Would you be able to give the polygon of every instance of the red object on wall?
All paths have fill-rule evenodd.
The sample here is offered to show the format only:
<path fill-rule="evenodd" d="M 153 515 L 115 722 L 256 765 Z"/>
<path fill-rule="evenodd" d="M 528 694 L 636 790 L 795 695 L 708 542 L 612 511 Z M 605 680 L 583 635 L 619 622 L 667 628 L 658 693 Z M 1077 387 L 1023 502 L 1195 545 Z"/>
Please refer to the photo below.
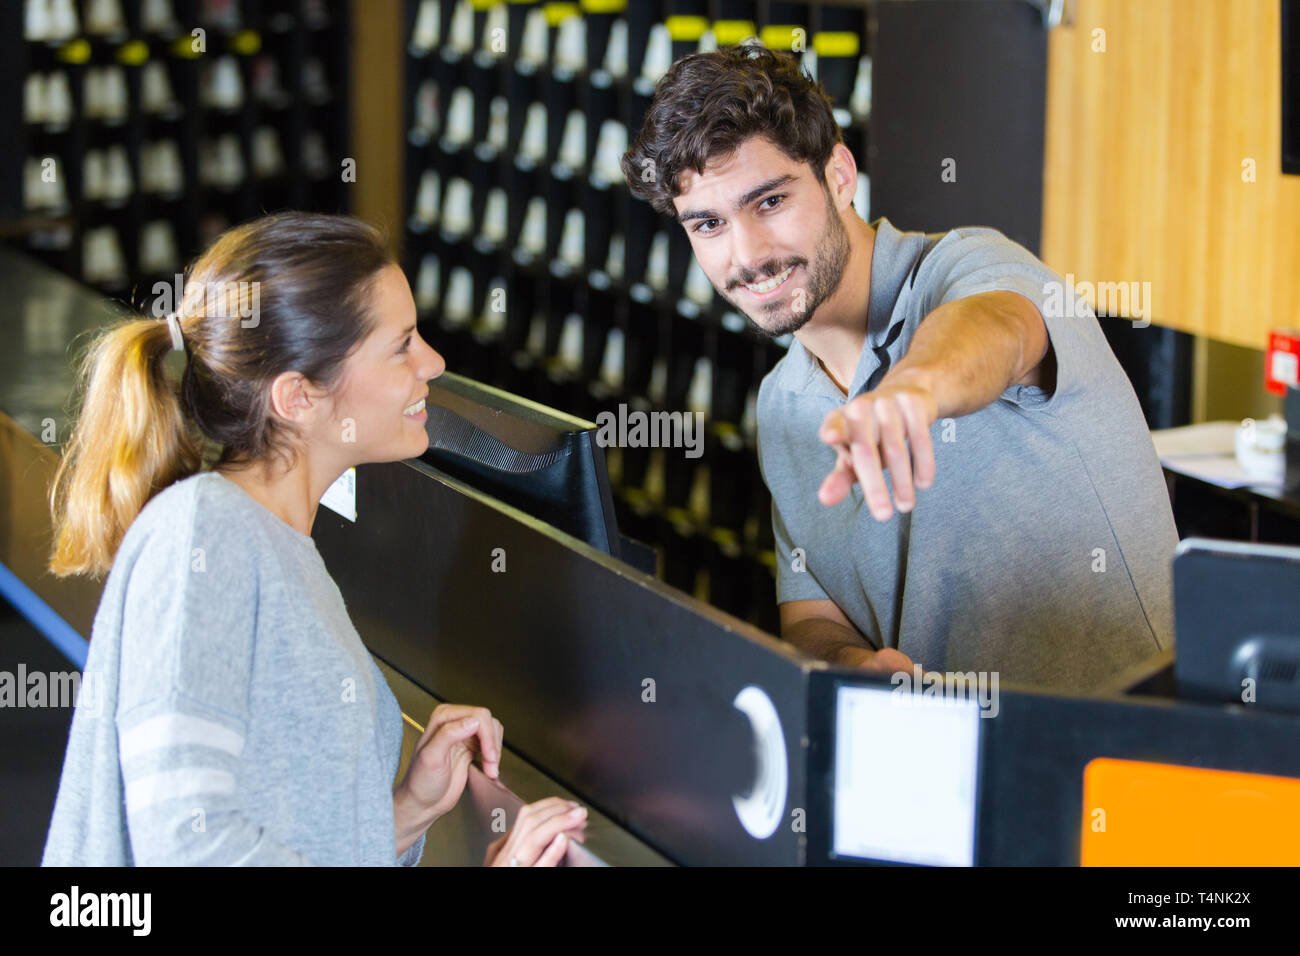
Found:
<path fill-rule="evenodd" d="M 1269 393 L 1284 396 L 1288 385 L 1300 386 L 1300 331 L 1292 330 L 1275 330 L 1270 332 L 1265 365 L 1265 386 Z"/>

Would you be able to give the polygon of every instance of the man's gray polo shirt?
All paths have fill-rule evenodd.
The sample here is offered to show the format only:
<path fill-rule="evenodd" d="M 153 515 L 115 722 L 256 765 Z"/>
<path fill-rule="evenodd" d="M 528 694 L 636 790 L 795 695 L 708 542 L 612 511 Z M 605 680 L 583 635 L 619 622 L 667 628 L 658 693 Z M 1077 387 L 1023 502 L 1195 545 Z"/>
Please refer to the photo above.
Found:
<path fill-rule="evenodd" d="M 835 452 L 816 437 L 825 414 L 848 401 L 797 340 L 761 384 L 758 407 L 759 461 L 773 500 L 778 602 L 831 598 L 874 645 L 895 647 L 930 671 L 997 671 L 1001 679 L 1067 690 L 1092 689 L 1123 668 L 1173 644 L 1171 563 L 1177 537 L 1162 472 L 1140 407 L 1091 310 L 1081 317 L 1058 307 L 1065 282 L 1030 253 L 992 228 L 959 228 L 940 236 L 900 232 L 883 218 L 876 225 L 866 343 L 848 393 L 853 397 L 873 388 L 907 350 L 919 322 L 940 304 L 981 292 L 1004 289 L 1024 294 L 1042 311 L 1058 364 L 1055 391 L 1014 385 L 988 406 L 965 417 L 938 421 L 931 430 L 937 468 L 933 486 L 917 492 L 915 509 L 879 524 L 871 515 L 858 486 L 836 507 L 818 502 L 817 491 L 835 462 Z"/>

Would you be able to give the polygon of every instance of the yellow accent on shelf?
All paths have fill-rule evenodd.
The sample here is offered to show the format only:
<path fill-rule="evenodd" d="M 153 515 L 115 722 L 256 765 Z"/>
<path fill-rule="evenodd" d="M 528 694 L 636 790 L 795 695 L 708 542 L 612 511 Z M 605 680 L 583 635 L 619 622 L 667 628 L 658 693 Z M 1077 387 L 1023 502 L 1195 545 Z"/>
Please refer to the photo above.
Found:
<path fill-rule="evenodd" d="M 204 54 L 193 49 L 193 44 L 196 39 L 192 34 L 178 37 L 171 43 L 171 51 L 175 56 L 186 59 L 196 59 Z"/>
<path fill-rule="evenodd" d="M 547 2 L 544 7 L 544 11 L 548 26 L 554 27 L 573 16 L 580 16 L 580 11 L 577 2 Z"/>
<path fill-rule="evenodd" d="M 707 17 L 695 15 L 673 15 L 666 18 L 664 22 L 672 41 L 696 41 L 708 30 L 709 24 Z"/>
<path fill-rule="evenodd" d="M 59 49 L 57 54 L 58 58 L 64 62 L 75 64 L 81 64 L 90 60 L 91 52 L 90 44 L 84 39 L 78 38 L 65 44 Z"/>
<path fill-rule="evenodd" d="M 500 4 L 503 0 L 471 0 L 472 9 L 479 12 L 485 11 L 496 5 Z"/>
<path fill-rule="evenodd" d="M 255 54 L 261 49 L 261 39 L 259 33 L 253 30 L 242 30 L 233 35 L 230 39 L 229 44 L 230 49 L 241 55 L 247 56 Z"/>
<path fill-rule="evenodd" d="M 813 49 L 818 57 L 858 57 L 860 50 L 860 38 L 858 34 L 846 31 L 824 31 L 813 35 Z"/>
<path fill-rule="evenodd" d="M 796 25 L 768 25 L 763 27 L 760 36 L 761 43 L 770 49 L 788 51 L 793 50 L 796 40 L 806 38 L 806 31 L 804 27 Z"/>
<path fill-rule="evenodd" d="M 116 55 L 117 60 L 126 65 L 137 66 L 147 61 L 149 57 L 149 49 L 145 42 L 138 40 L 133 40 L 124 44 L 117 50 Z"/>
<path fill-rule="evenodd" d="M 586 13 L 601 14 L 610 14 L 622 12 L 627 8 L 627 0 L 581 0 L 581 7 Z"/>
<path fill-rule="evenodd" d="M 677 506 L 669 507 L 664 510 L 664 515 L 667 520 L 678 527 L 679 532 L 688 532 L 692 529 L 694 524 L 691 514 L 687 509 Z"/>
<path fill-rule="evenodd" d="M 714 527 L 709 529 L 708 535 L 711 540 L 723 547 L 734 546 L 740 546 L 740 541 L 739 537 L 735 531 L 731 529 L 722 527 Z"/>
<path fill-rule="evenodd" d="M 748 38 L 757 38 L 757 30 L 753 21 L 743 20 L 719 20 L 714 22 L 713 28 L 718 47 L 736 46 Z"/>

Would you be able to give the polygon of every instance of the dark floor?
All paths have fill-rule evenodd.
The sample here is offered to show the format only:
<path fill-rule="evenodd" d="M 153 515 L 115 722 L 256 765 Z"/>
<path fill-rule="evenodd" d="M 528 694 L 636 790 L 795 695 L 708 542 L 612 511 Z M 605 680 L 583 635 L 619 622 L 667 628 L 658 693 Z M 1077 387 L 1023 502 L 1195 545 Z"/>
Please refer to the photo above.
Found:
<path fill-rule="evenodd" d="M 0 706 L 0 866 L 38 866 L 58 786 L 73 710 L 72 706 L 39 708 Z M 28 672 L 69 672 L 78 669 L 36 630 L 4 598 L 0 597 L 0 671 L 16 676 L 20 662 Z"/>

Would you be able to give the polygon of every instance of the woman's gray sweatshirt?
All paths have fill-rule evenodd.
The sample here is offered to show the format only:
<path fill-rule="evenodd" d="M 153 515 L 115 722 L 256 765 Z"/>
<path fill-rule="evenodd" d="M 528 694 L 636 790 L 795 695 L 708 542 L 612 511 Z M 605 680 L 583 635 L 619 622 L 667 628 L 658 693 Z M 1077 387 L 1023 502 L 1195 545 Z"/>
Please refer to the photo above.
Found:
<path fill-rule="evenodd" d="M 353 626 L 312 538 L 294 530 L 235 484 L 215 472 L 203 472 L 172 484 L 148 502 L 124 535 L 98 606 L 42 865 L 413 865 L 420 860 L 425 838 L 396 858 L 392 790 L 400 759 L 403 730 L 399 705 Z"/>

